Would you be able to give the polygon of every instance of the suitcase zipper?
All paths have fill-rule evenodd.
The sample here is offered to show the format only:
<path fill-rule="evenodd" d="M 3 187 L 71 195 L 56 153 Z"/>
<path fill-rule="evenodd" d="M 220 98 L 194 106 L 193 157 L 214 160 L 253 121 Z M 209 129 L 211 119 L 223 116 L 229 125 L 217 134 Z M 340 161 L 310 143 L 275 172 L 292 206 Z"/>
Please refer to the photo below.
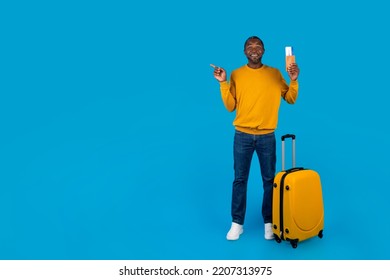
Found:
<path fill-rule="evenodd" d="M 282 175 L 280 186 L 280 202 L 279 200 L 280 206 L 279 212 L 280 216 L 279 218 L 280 220 L 280 237 L 283 241 L 284 239 L 284 228 L 283 213 L 283 209 L 284 199 L 283 201 L 284 184 L 285 178 L 287 175 L 288 174 L 287 171 Z"/>
<path fill-rule="evenodd" d="M 284 185 L 286 176 L 291 173 L 297 171 L 304 170 L 304 168 L 300 167 L 295 167 L 284 171 L 286 172 L 282 175 L 280 185 L 280 214 L 280 238 L 283 240 L 285 240 L 284 233 L 284 213 L 283 209 L 284 201 Z"/>

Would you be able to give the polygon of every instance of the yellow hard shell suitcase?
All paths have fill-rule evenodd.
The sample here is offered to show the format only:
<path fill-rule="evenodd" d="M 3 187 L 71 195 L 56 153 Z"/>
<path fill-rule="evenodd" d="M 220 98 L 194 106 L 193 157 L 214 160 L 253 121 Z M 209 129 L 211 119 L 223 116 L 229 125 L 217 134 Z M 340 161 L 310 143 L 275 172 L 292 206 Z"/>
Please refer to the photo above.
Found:
<path fill-rule="evenodd" d="M 283 240 L 289 241 L 294 249 L 296 248 L 299 242 L 315 236 L 323 238 L 324 218 L 324 212 L 321 181 L 319 175 L 316 171 L 299 167 L 295 167 L 295 135 L 291 134 L 282 136 L 282 171 L 276 175 L 274 181 L 272 210 L 273 230 L 275 240 L 279 243 Z M 292 168 L 285 170 L 285 138 L 292 138 Z"/>

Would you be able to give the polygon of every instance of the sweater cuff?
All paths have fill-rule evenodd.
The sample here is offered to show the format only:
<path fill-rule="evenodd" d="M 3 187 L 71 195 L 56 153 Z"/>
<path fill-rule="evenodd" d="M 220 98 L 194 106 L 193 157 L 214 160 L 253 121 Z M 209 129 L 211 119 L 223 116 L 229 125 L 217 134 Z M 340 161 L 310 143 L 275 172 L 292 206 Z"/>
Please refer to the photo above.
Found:
<path fill-rule="evenodd" d="M 223 89 L 229 89 L 229 83 L 226 81 L 222 82 L 220 82 L 220 88 Z"/>

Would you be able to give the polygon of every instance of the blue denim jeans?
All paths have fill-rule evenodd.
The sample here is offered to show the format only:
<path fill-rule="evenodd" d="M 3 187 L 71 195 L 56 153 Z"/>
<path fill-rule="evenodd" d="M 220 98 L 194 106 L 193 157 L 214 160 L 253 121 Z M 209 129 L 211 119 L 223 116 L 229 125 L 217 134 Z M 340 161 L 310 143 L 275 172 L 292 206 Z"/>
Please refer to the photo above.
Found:
<path fill-rule="evenodd" d="M 262 216 L 263 216 L 264 223 L 272 222 L 272 199 L 273 183 L 275 175 L 276 163 L 276 145 L 275 134 L 271 133 L 263 135 L 254 135 L 241 132 L 236 130 L 234 138 L 234 176 L 231 211 L 233 222 L 243 225 L 245 219 L 247 195 L 247 186 L 252 157 L 255 151 L 259 160 L 261 174 L 263 185 Z"/>

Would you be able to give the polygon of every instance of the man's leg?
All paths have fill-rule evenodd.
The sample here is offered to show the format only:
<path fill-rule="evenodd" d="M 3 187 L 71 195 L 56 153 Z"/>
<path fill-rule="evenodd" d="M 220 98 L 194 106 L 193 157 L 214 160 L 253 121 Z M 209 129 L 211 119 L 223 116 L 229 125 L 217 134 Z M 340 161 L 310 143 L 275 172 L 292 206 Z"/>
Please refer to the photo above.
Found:
<path fill-rule="evenodd" d="M 262 213 L 264 221 L 265 227 L 265 239 L 272 239 L 273 237 L 271 225 L 272 225 L 272 202 L 273 184 L 275 175 L 276 167 L 276 142 L 274 133 L 270 133 L 272 134 L 261 135 L 256 142 L 256 151 L 259 159 L 262 179 L 263 183 L 263 190 Z"/>
<path fill-rule="evenodd" d="M 254 137 L 255 136 L 237 131 L 236 130 L 234 140 L 234 177 L 232 195 L 231 211 L 232 219 L 232 227 L 227 236 L 227 239 L 232 240 L 236 240 L 242 232 L 242 225 L 244 224 L 246 208 L 247 192 L 247 185 L 251 162 L 254 150 Z"/>

